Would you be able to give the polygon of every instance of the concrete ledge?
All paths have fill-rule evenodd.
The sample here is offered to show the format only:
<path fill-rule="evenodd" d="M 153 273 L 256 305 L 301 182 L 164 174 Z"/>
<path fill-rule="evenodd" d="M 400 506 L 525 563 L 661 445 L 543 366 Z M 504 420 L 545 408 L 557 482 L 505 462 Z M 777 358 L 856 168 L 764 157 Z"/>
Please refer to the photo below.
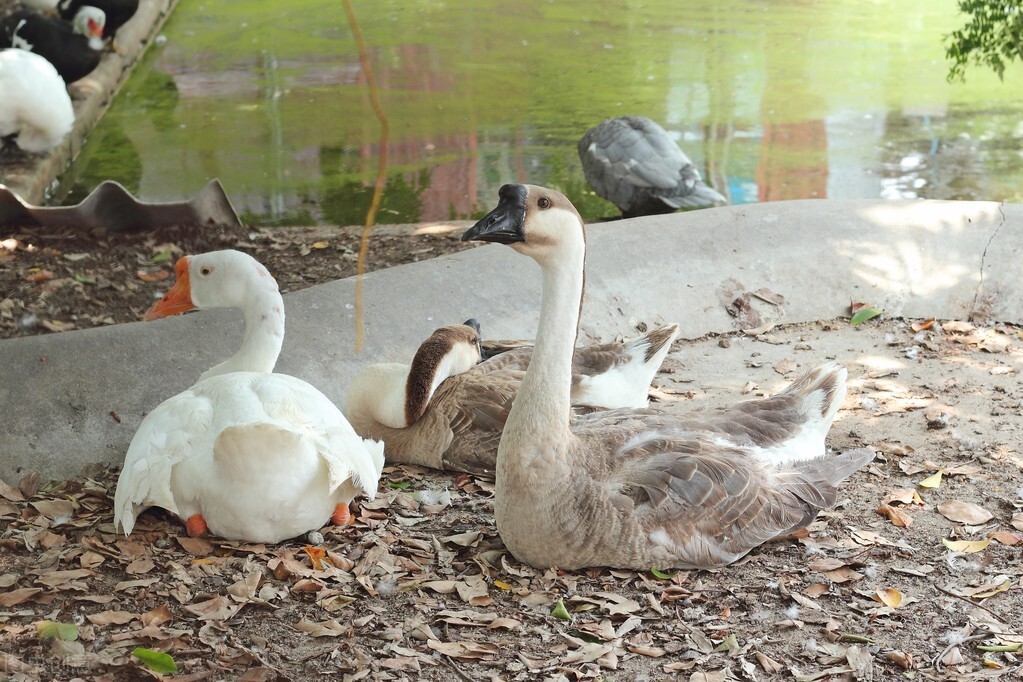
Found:
<path fill-rule="evenodd" d="M 120 52 L 107 52 L 93 72 L 69 86 L 75 113 L 75 126 L 61 144 L 16 171 L 0 167 L 0 181 L 29 204 L 40 205 L 51 195 L 56 180 L 78 156 L 89 135 L 109 107 L 113 97 L 130 74 L 131 69 L 159 32 L 178 0 L 140 0 L 139 7 L 132 19 L 118 30 L 116 43 Z"/>
<path fill-rule="evenodd" d="M 678 321 L 687 338 L 748 327 L 751 321 L 799 322 L 834 318 L 847 312 L 851 299 L 868 303 L 897 316 L 996 320 L 1023 324 L 1023 206 L 981 202 L 899 202 L 823 200 L 743 205 L 589 226 L 588 276 L 582 330 L 593 339 L 635 334 L 635 322 Z M 48 477 L 69 477 L 91 462 L 119 462 L 144 413 L 190 384 L 204 370 L 235 351 L 240 339 L 240 315 L 225 311 L 210 311 L 167 320 L 0 341 L 0 410 L 5 424 L 0 439 L 0 477 L 12 482 L 24 470 L 38 470 Z M 345 279 L 286 295 L 288 330 L 278 370 L 307 379 L 342 406 L 349 381 L 362 365 L 385 360 L 405 360 L 435 327 L 476 316 L 488 337 L 531 337 L 535 331 L 541 284 L 535 264 L 502 246 L 485 246 L 449 256 L 371 273 L 364 278 L 366 342 L 363 352 L 354 354 L 354 279 Z M 725 308 L 745 293 L 764 288 L 785 298 L 777 307 L 753 297 L 741 317 L 731 316 Z"/>

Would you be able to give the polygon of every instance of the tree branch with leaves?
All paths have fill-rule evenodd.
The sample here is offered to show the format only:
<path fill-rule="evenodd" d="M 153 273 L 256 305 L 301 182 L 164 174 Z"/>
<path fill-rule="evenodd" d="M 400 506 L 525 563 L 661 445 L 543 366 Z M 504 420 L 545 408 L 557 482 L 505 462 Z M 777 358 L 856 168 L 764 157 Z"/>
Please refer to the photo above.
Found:
<path fill-rule="evenodd" d="M 947 58 L 953 61 L 947 77 L 949 81 L 964 82 L 967 64 L 990 67 L 1002 79 L 1007 65 L 1017 59 L 1023 62 L 1023 0 L 958 0 L 959 11 L 969 16 L 969 21 L 961 28 L 944 37 Z"/>

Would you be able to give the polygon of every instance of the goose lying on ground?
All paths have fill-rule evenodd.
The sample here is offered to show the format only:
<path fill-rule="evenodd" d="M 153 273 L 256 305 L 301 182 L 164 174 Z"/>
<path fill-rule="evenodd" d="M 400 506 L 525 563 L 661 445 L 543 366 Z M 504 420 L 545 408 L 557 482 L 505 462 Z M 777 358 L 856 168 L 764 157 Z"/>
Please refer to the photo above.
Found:
<path fill-rule="evenodd" d="M 639 115 L 608 119 L 589 130 L 578 143 L 578 151 L 586 180 L 598 195 L 616 205 L 625 218 L 666 213 L 682 208 L 700 208 L 719 203 L 727 203 L 727 199 L 704 183 L 697 169 L 661 126 L 648 118 Z"/>
<path fill-rule="evenodd" d="M 572 204 L 560 193 L 536 186 L 506 185 L 500 189 L 500 203 L 461 238 L 504 243 L 540 264 L 543 281 L 539 326 L 534 354 L 506 423 L 497 456 L 495 518 L 503 542 L 518 559 L 537 567 L 577 568 L 595 566 L 647 569 L 654 567 L 705 568 L 729 564 L 765 542 L 808 525 L 819 510 L 834 504 L 838 484 L 874 457 L 869 449 L 826 455 L 823 441 L 844 395 L 846 370 L 832 363 L 817 368 L 793 384 L 779 399 L 679 417 L 650 410 L 614 410 L 571 419 L 570 394 L 571 358 L 577 332 L 583 288 L 586 240 L 582 221 Z"/>
<path fill-rule="evenodd" d="M 439 328 L 420 346 L 410 365 L 398 363 L 373 364 L 360 372 L 349 389 L 345 412 L 358 434 L 385 442 L 386 461 L 493 476 L 501 433 L 533 349 L 527 342 L 498 342 L 490 347 L 507 349 L 482 362 L 479 326 L 472 319 L 464 324 Z M 673 323 L 625 343 L 598 344 L 575 349 L 570 398 L 574 406 L 596 408 L 645 407 L 650 384 L 679 331 Z"/>
<path fill-rule="evenodd" d="M 137 514 L 146 506 L 160 506 L 184 520 L 190 536 L 209 531 L 223 538 L 255 542 L 276 542 L 322 527 L 329 519 L 340 525 L 348 521 L 348 505 L 358 493 L 373 499 L 383 464 L 383 444 L 360 438 L 334 404 L 310 384 L 294 377 L 272 372 L 282 346 L 284 330 L 283 301 L 274 279 L 262 265 L 247 254 L 228 250 L 181 258 L 176 265 L 177 283 L 145 316 L 150 320 L 198 308 L 241 308 L 245 319 L 244 342 L 235 355 L 204 373 L 195 385 L 158 405 L 142 422 L 129 447 L 114 496 L 115 524 L 131 534 Z"/>
<path fill-rule="evenodd" d="M 0 47 L 12 47 L 32 52 L 47 59 L 66 83 L 77 81 L 92 72 L 99 63 L 104 45 L 102 39 L 106 18 L 102 11 L 94 7 L 85 7 L 76 14 L 72 23 L 57 19 L 48 18 L 29 10 L 18 10 L 0 20 Z"/>
<path fill-rule="evenodd" d="M 16 49 L 1 49 L 0 54 L 0 138 L 17 134 L 16 145 L 25 152 L 44 152 L 56 146 L 73 128 L 75 118 L 71 101 L 64 82 L 46 59 L 30 52 Z"/>

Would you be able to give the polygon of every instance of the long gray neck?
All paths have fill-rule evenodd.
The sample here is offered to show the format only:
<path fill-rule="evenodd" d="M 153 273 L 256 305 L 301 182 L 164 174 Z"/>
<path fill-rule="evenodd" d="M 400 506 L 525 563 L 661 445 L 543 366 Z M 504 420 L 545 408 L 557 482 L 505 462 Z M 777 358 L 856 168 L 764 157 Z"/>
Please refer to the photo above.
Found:
<path fill-rule="evenodd" d="M 272 372 L 282 348 L 285 328 L 285 318 L 282 298 L 278 291 L 265 288 L 252 288 L 248 299 L 242 309 L 244 317 L 244 337 L 241 347 L 232 357 L 208 370 L 201 376 L 200 380 L 230 372 L 245 371 L 268 373 Z"/>

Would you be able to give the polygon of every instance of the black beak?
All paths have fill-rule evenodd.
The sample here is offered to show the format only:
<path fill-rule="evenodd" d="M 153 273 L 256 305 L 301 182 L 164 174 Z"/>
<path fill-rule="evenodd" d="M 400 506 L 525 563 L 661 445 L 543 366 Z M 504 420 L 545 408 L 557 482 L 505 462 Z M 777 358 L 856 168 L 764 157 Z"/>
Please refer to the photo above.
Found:
<path fill-rule="evenodd" d="M 523 228 L 525 215 L 527 188 L 523 185 L 505 184 L 499 191 L 500 200 L 498 206 L 486 215 L 460 237 L 462 241 L 474 240 L 509 244 L 525 241 Z"/>

